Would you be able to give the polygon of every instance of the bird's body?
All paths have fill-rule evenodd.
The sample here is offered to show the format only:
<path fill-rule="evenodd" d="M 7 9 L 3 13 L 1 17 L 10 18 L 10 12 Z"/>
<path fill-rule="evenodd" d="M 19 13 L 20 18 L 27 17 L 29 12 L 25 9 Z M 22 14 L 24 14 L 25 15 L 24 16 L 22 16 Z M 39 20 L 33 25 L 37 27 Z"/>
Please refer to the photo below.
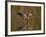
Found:
<path fill-rule="evenodd" d="M 27 18 L 27 16 L 32 16 L 32 14 L 30 13 L 24 12 L 20 13 L 21 12 L 17 13 L 19 16 L 25 16 L 23 17 Z"/>

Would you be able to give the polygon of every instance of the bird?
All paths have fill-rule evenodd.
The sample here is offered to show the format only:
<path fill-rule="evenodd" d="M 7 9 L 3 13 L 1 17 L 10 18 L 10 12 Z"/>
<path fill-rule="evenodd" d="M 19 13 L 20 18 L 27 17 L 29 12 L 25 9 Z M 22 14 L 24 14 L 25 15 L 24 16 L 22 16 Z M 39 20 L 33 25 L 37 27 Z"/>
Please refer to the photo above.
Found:
<path fill-rule="evenodd" d="M 27 12 L 19 12 L 16 14 L 23 17 L 23 15 L 26 19 L 27 17 L 28 16 L 32 16 L 32 14 Z"/>

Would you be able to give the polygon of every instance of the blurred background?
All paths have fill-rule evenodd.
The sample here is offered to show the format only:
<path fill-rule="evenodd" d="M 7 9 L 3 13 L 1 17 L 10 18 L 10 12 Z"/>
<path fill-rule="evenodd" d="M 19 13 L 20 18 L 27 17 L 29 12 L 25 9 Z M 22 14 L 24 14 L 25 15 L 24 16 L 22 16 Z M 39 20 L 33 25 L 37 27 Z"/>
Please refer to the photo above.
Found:
<path fill-rule="evenodd" d="M 41 7 L 39 6 L 23 6 L 11 5 L 11 31 L 26 31 L 24 30 L 28 31 L 31 30 L 29 31 L 34 30 L 40 30 L 41 28 Z M 26 13 L 27 11 L 27 14 L 32 14 L 32 16 L 27 15 L 27 18 L 26 18 L 22 16 L 17 15 L 17 13 L 22 13 L 25 12 Z M 28 20 L 28 18 L 29 18 L 29 19 Z"/>

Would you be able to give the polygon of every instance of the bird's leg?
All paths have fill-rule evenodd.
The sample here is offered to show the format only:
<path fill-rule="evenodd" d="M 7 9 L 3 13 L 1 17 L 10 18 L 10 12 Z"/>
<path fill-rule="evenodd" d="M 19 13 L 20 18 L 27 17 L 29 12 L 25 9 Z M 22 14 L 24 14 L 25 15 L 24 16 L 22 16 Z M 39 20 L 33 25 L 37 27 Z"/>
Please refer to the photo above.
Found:
<path fill-rule="evenodd" d="M 26 30 L 26 20 L 24 16 L 24 25 L 25 25 L 24 29 Z"/>
<path fill-rule="evenodd" d="M 28 29 L 28 14 L 27 16 L 27 31 Z"/>
<path fill-rule="evenodd" d="M 29 21 L 30 18 L 28 14 L 28 31 L 30 27 L 30 22 L 29 24 L 30 20 Z"/>
<path fill-rule="evenodd" d="M 31 13 L 28 17 L 28 29 L 31 30 L 32 28 L 31 29 L 32 21 L 32 15 Z"/>

